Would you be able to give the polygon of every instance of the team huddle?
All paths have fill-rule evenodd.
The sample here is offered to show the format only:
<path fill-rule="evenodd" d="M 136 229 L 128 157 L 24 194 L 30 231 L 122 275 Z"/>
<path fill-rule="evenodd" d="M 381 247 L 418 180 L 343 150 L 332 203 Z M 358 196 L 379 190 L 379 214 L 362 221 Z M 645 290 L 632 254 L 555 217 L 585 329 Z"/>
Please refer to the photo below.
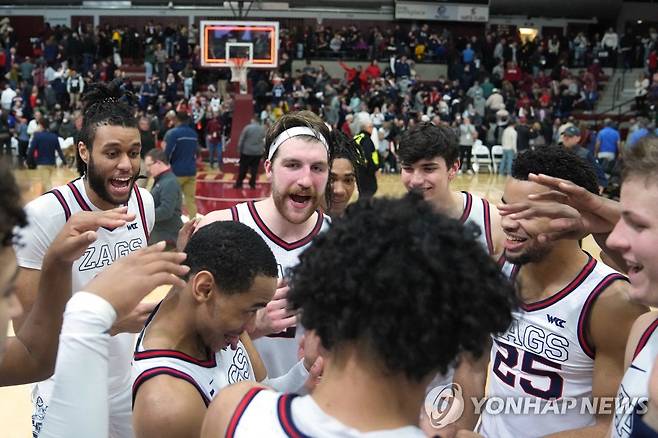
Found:
<path fill-rule="evenodd" d="M 95 84 L 84 94 L 84 122 L 78 147 L 81 177 L 46 193 L 21 208 L 19 190 L 7 166 L 0 166 L 3 190 L 0 208 L 0 286 L 3 291 L 0 306 L 0 386 L 32 382 L 33 437 L 362 437 L 415 437 L 658 436 L 658 371 L 651 373 L 658 353 L 658 313 L 648 310 L 658 303 L 658 139 L 647 137 L 626 153 L 620 203 L 598 196 L 597 176 L 591 164 L 563 147 L 536 148 L 518 155 L 498 206 L 476 195 L 450 188 L 460 169 L 458 139 L 450 128 L 421 122 L 403 134 L 400 142 L 401 182 L 409 193 L 400 199 L 362 197 L 349 206 L 365 156 L 353 140 L 328 128 L 320 117 L 308 111 L 286 114 L 269 129 L 265 141 L 265 171 L 272 185 L 269 198 L 242 203 L 185 223 L 173 252 L 149 238 L 157 216 L 151 194 L 135 184 L 140 172 L 140 136 L 131 105 L 114 84 Z M 447 404 L 427 396 L 444 387 L 459 388 L 459 399 Z M 157 304 L 139 303 L 150 291 L 165 284 L 171 288 Z M 603 252 L 591 255 L 582 249 L 582 240 L 591 235 Z M 441 417 L 458 403 L 464 412 L 447 422 Z M 13 320 L 16 337 L 4 339 L 9 318 Z"/>

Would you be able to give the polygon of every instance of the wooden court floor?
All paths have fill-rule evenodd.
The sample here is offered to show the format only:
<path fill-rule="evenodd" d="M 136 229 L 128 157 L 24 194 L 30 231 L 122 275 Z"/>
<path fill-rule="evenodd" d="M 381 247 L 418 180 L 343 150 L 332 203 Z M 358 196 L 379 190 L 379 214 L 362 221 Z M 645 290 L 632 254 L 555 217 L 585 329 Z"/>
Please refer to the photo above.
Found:
<path fill-rule="evenodd" d="M 0 388 L 0 435 L 4 438 L 26 438 L 31 436 L 31 409 L 28 385 L 7 388 Z M 453 184 L 455 189 L 468 191 L 486 198 L 495 203 L 499 202 L 503 191 L 505 179 L 496 175 L 478 174 L 476 175 L 459 175 Z M 23 190 L 25 202 L 35 198 L 43 192 L 41 176 L 36 170 L 22 170 L 16 172 L 17 179 Z M 398 175 L 380 175 L 378 196 L 401 196 L 405 192 Z M 52 184 L 56 186 L 64 183 L 77 176 L 73 171 L 66 169 L 57 169 L 52 177 Z M 163 296 L 163 290 L 157 290 L 146 299 L 156 300 Z M 597 250 L 592 254 L 598 254 Z M 9 332 L 13 334 L 10 327 Z"/>

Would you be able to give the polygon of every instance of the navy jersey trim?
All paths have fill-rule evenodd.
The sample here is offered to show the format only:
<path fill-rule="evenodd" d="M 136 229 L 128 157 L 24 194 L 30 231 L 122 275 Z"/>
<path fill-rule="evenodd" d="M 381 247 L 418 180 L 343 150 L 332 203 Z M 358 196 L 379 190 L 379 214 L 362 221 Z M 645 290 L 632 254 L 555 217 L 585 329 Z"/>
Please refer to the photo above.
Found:
<path fill-rule="evenodd" d="M 289 243 L 283 240 L 270 230 L 259 215 L 255 206 L 254 201 L 248 201 L 247 203 L 248 209 L 254 221 L 259 228 L 271 241 L 285 250 L 288 251 L 294 250 L 304 246 L 309 243 L 320 232 L 323 222 L 323 214 L 321 211 L 317 211 L 318 217 L 315 225 L 311 232 L 305 237 L 297 241 Z"/>
<path fill-rule="evenodd" d="M 465 191 L 461 192 L 466 196 L 466 204 L 463 211 L 461 218 L 458 220 L 462 223 L 465 223 L 469 216 L 472 208 L 472 195 L 469 193 Z"/>
<path fill-rule="evenodd" d="M 239 216 L 237 208 L 234 204 L 230 209 L 231 213 L 232 219 L 234 222 L 239 222 Z"/>
<path fill-rule="evenodd" d="M 618 280 L 629 281 L 626 277 L 617 273 L 612 273 L 604 277 L 592 291 L 585 302 L 579 316 L 578 325 L 578 341 L 584 353 L 588 355 L 591 359 L 595 359 L 595 348 L 591 343 L 587 335 L 587 325 L 594 302 L 612 283 Z"/>
<path fill-rule="evenodd" d="M 164 349 L 154 349 L 138 351 L 139 347 L 142 343 L 146 329 L 159 309 L 161 302 L 156 305 L 156 306 L 145 322 L 144 327 L 139 335 L 135 345 L 134 356 L 134 360 L 142 360 L 160 357 L 164 357 L 173 358 L 206 368 L 212 368 L 216 366 L 216 357 L 214 354 L 210 354 L 210 359 L 203 361 L 176 350 Z"/>
<path fill-rule="evenodd" d="M 72 181 L 66 184 L 69 187 L 73 194 L 81 209 L 85 211 L 92 211 L 90 207 L 86 202 L 83 197 L 81 193 L 75 185 L 74 182 L 78 180 L 79 178 L 77 179 Z"/>
<path fill-rule="evenodd" d="M 201 396 L 207 408 L 210 403 L 210 401 L 196 381 L 188 374 L 170 367 L 156 367 L 142 372 L 135 380 L 132 387 L 132 404 L 133 408 L 139 387 L 147 381 L 154 377 L 161 375 L 166 375 L 186 381 L 195 387 Z"/>
<path fill-rule="evenodd" d="M 136 184 L 133 186 L 136 197 L 139 212 L 146 240 L 147 243 L 150 237 L 148 228 L 148 224 L 147 220 L 144 206 L 139 187 Z"/>
<path fill-rule="evenodd" d="M 486 241 L 489 254 L 494 255 L 494 249 L 492 233 L 490 213 L 490 205 L 488 201 L 483 198 L 481 200 L 483 205 L 484 217 L 484 225 L 485 231 L 484 229 Z"/>
<path fill-rule="evenodd" d="M 226 438 L 233 438 L 238 425 L 242 417 L 249 405 L 253 400 L 257 394 L 266 388 L 260 387 L 256 387 L 250 389 L 243 397 L 237 407 L 235 411 L 232 415 L 226 432 Z"/>
<path fill-rule="evenodd" d="M 649 339 L 654 332 L 658 326 L 658 318 L 652 322 L 647 328 L 642 335 L 634 352 L 633 356 L 633 360 L 639 355 L 642 350 L 646 345 Z"/>
<path fill-rule="evenodd" d="M 65 216 L 65 220 L 68 221 L 71 215 L 71 211 L 66 201 L 61 193 L 58 189 L 52 189 L 51 191 L 47 192 L 53 194 L 56 198 L 62 207 L 64 211 Z"/>
<path fill-rule="evenodd" d="M 187 354 L 177 350 L 163 349 L 150 349 L 134 353 L 134 360 L 138 361 L 139 360 L 151 359 L 160 357 L 164 357 L 176 359 L 206 368 L 213 368 L 217 366 L 215 355 L 212 355 L 211 359 L 201 360 L 197 359 Z"/>
<path fill-rule="evenodd" d="M 564 298 L 581 285 L 586 278 L 591 274 L 597 264 L 596 260 L 590 255 L 588 254 L 588 261 L 577 276 L 566 286 L 561 290 L 552 296 L 530 304 L 521 303 L 520 306 L 524 311 L 534 311 L 543 309 L 554 304 Z"/>
<path fill-rule="evenodd" d="M 298 395 L 294 394 L 285 394 L 280 396 L 277 402 L 277 415 L 281 426 L 287 435 L 292 438 L 310 438 L 299 430 L 292 419 L 291 406 L 292 400 Z"/>

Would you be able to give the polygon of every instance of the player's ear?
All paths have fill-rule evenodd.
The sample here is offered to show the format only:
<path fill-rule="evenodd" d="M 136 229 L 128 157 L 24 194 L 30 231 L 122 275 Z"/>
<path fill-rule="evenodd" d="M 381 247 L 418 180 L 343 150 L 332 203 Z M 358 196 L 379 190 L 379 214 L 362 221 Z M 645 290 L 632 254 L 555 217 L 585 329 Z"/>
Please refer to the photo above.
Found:
<path fill-rule="evenodd" d="M 81 141 L 78 144 L 78 151 L 82 160 L 87 164 L 89 163 L 89 156 L 90 152 L 85 143 Z"/>
<path fill-rule="evenodd" d="M 448 180 L 451 181 L 457 176 L 459 169 L 461 166 L 461 162 L 457 159 L 448 170 Z"/>
<path fill-rule="evenodd" d="M 266 175 L 268 179 L 271 179 L 272 173 L 272 168 L 273 164 L 271 160 L 267 159 L 264 162 L 264 167 Z"/>
<path fill-rule="evenodd" d="M 209 300 L 212 296 L 213 290 L 215 285 L 214 276 L 210 272 L 206 271 L 200 271 L 193 276 L 191 283 L 192 295 L 197 302 L 203 303 Z"/>

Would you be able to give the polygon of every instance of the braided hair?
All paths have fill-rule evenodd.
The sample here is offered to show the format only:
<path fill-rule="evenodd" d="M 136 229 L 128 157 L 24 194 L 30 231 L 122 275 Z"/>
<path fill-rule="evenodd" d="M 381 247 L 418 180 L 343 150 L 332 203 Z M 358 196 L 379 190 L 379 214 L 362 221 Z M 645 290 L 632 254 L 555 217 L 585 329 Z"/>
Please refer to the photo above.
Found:
<path fill-rule="evenodd" d="M 122 89 L 120 81 L 115 80 L 108 83 L 99 83 L 91 84 L 86 90 L 82 97 L 83 106 L 83 123 L 78 141 L 84 143 L 88 150 L 92 150 L 97 127 L 105 125 L 138 128 L 138 121 L 134 113 L 134 95 Z M 81 158 L 79 151 L 77 151 L 77 168 L 80 175 L 85 175 L 88 166 Z"/>
<path fill-rule="evenodd" d="M 364 166 L 366 162 L 365 155 L 360 147 L 353 138 L 348 137 L 346 134 L 339 130 L 333 129 L 331 135 L 331 142 L 333 145 L 333 154 L 332 161 L 340 158 L 348 160 L 353 167 L 356 179 L 357 190 L 359 186 L 358 170 L 360 166 Z M 326 201 L 328 206 L 331 207 L 332 202 L 331 177 L 328 182 L 326 193 Z"/>

